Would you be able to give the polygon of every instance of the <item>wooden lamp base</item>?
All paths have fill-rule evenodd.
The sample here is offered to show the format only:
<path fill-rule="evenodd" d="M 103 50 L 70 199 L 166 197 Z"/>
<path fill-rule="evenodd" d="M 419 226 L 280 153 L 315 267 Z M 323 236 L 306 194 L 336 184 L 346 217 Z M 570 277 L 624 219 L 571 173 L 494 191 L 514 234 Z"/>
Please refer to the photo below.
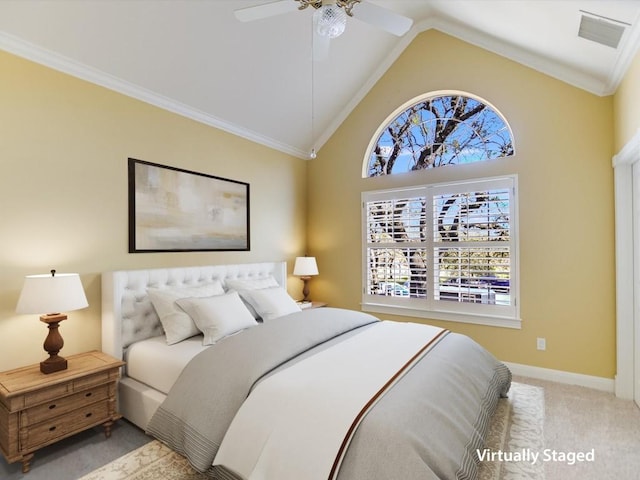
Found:
<path fill-rule="evenodd" d="M 309 297 L 309 288 L 308 283 L 311 278 L 310 276 L 300 276 L 300 278 L 303 282 L 303 289 L 302 294 L 303 292 L 303 297 L 302 302 L 305 303 L 311 302 L 311 300 Z"/>
<path fill-rule="evenodd" d="M 58 355 L 64 344 L 63 339 L 58 330 L 59 323 L 67 318 L 66 314 L 53 313 L 55 314 L 41 315 L 40 320 L 48 325 L 49 332 L 46 338 L 43 346 L 45 351 L 50 355 L 48 359 L 40 363 L 40 371 L 45 374 L 48 374 L 67 369 L 67 360 Z"/>

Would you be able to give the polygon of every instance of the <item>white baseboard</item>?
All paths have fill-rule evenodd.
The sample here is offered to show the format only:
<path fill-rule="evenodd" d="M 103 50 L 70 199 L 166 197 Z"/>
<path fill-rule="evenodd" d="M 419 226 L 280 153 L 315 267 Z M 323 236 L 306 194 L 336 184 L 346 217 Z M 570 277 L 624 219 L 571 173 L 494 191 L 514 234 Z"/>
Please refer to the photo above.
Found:
<path fill-rule="evenodd" d="M 605 378 L 563 371 L 508 362 L 504 362 L 511 371 L 513 375 L 523 376 L 537 379 L 557 382 L 566 384 L 582 386 L 612 393 L 615 391 L 615 383 L 614 379 Z"/>

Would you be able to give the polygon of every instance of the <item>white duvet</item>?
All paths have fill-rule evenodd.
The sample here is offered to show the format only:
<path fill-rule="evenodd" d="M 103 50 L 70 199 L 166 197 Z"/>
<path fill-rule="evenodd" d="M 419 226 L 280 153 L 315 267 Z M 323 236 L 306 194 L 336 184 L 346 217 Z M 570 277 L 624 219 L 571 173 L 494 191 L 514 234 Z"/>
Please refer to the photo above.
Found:
<path fill-rule="evenodd" d="M 366 413 L 386 391 L 446 333 L 442 328 L 408 323 L 383 322 L 359 334 L 356 339 L 348 339 L 270 377 L 258 384 L 241 407 L 225 436 L 213 464 L 223 466 L 242 478 L 253 480 L 271 479 L 286 480 L 324 480 L 336 477 L 342 458 L 353 432 Z"/>

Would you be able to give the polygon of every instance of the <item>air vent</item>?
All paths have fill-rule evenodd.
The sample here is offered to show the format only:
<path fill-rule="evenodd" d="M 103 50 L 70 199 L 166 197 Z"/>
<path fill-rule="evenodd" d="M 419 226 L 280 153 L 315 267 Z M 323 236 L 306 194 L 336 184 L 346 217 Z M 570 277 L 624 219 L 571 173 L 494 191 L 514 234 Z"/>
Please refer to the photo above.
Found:
<path fill-rule="evenodd" d="M 581 11 L 582 15 L 579 29 L 578 36 L 616 49 L 625 30 L 625 26 L 629 24 L 597 15 L 587 12 Z"/>

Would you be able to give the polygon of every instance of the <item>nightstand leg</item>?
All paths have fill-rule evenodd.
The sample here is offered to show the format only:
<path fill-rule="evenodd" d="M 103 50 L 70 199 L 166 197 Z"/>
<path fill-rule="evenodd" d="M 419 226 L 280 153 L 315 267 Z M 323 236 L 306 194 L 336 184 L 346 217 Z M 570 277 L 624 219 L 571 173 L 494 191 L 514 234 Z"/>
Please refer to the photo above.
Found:
<path fill-rule="evenodd" d="M 113 421 L 109 421 L 105 423 L 104 422 L 103 426 L 105 430 L 105 437 L 108 438 L 111 436 L 111 428 L 114 422 Z"/>
<path fill-rule="evenodd" d="M 22 473 L 28 473 L 30 470 L 30 462 L 34 455 L 33 453 L 25 455 L 22 458 Z"/>

